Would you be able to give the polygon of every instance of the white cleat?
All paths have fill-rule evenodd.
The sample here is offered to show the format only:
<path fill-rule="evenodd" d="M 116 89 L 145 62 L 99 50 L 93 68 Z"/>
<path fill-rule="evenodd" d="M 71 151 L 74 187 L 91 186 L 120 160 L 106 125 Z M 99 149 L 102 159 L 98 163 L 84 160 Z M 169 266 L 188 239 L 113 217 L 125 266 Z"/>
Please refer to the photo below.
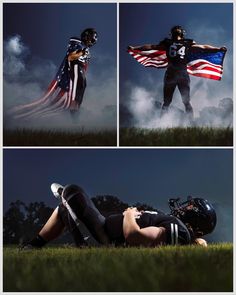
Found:
<path fill-rule="evenodd" d="M 60 200 L 61 199 L 61 195 L 64 188 L 63 186 L 57 183 L 52 183 L 51 186 L 51 190 L 55 197 Z"/>

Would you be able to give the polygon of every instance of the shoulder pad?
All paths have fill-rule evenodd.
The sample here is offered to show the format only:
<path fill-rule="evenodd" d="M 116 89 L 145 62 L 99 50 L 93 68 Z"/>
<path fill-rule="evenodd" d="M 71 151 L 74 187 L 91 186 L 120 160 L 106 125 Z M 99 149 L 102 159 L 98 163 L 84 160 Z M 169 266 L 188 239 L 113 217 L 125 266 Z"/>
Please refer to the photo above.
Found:
<path fill-rule="evenodd" d="M 185 39 L 183 40 L 189 43 L 193 43 L 196 42 L 192 39 Z"/>
<path fill-rule="evenodd" d="M 76 37 L 72 37 L 71 36 L 70 41 L 78 42 L 82 43 L 81 42 L 80 38 Z"/>

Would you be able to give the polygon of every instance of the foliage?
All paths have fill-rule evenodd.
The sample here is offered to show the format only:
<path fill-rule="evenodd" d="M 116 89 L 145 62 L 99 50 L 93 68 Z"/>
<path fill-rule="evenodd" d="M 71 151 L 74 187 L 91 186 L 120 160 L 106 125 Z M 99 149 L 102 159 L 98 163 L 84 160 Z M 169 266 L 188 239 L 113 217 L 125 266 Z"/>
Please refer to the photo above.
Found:
<path fill-rule="evenodd" d="M 11 203 L 9 208 L 4 215 L 3 220 L 3 240 L 5 244 L 12 244 L 21 242 L 23 240 L 27 240 L 35 235 L 42 227 L 46 222 L 50 215 L 52 214 L 53 210 L 52 208 L 48 207 L 42 202 L 36 202 L 32 203 L 32 202 L 27 205 L 22 202 L 18 200 Z"/>
<path fill-rule="evenodd" d="M 120 145 L 123 146 L 233 146 L 233 128 L 225 128 L 189 127 L 187 128 L 171 128 L 161 129 L 123 128 L 120 129 Z"/>
<path fill-rule="evenodd" d="M 122 213 L 129 205 L 128 204 L 123 202 L 118 198 L 114 196 L 108 195 L 104 196 L 97 196 L 94 198 L 92 198 L 92 200 L 100 212 L 106 217 L 112 214 Z"/>
<path fill-rule="evenodd" d="M 25 252 L 20 252 L 15 249 L 10 247 L 4 248 L 3 255 L 3 291 L 6 292 L 233 292 L 233 244 L 214 244 L 205 249 L 198 246 L 168 246 L 156 248 L 87 248 L 83 249 L 69 248 L 48 248 Z"/>

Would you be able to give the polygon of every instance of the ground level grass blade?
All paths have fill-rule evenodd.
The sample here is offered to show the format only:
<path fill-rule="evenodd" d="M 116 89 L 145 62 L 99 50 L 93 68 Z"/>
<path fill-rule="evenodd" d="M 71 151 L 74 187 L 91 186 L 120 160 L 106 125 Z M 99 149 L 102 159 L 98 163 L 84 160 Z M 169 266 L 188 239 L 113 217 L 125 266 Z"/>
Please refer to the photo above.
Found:
<path fill-rule="evenodd" d="M 48 248 L 41 250 L 24 252 L 20 252 L 15 248 L 4 248 L 3 257 L 3 291 L 8 292 L 81 292 L 85 291 L 98 292 L 161 292 L 194 292 L 233 292 L 233 248 L 232 244 L 217 244 L 211 245 L 207 248 L 201 248 L 196 246 L 162 247 L 153 249 L 139 248 L 91 248 L 87 249 L 65 248 Z"/>

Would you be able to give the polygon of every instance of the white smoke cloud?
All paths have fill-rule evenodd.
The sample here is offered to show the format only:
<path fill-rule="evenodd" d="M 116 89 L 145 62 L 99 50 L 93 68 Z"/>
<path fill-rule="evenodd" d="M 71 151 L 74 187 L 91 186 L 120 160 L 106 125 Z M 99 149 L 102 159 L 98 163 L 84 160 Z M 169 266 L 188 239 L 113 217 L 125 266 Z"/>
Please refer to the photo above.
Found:
<path fill-rule="evenodd" d="M 213 28 L 208 24 L 200 24 L 196 21 L 192 21 L 187 27 L 187 31 L 194 33 L 190 37 L 194 39 L 199 44 L 209 44 L 220 47 L 226 45 L 228 48 L 224 62 L 224 73 L 221 81 L 217 81 L 201 78 L 191 76 L 191 101 L 194 111 L 194 126 L 223 127 L 233 126 L 233 106 L 232 71 L 233 73 L 232 62 L 233 58 L 232 53 L 232 40 L 224 39 L 226 35 L 224 29 L 220 25 Z M 160 72 L 155 75 L 148 72 L 145 78 L 147 85 L 154 85 L 148 88 L 128 83 L 126 85 L 126 92 L 130 98 L 122 101 L 126 101 L 125 105 L 133 118 L 131 124 L 138 127 L 149 128 L 185 127 L 192 124 L 184 114 L 184 106 L 180 95 L 178 89 L 175 90 L 172 103 L 168 113 L 161 117 L 160 106 L 163 100 L 163 70 L 156 70 Z"/>
<path fill-rule="evenodd" d="M 54 77 L 58 68 L 52 61 L 30 56 L 30 50 L 23 42 L 21 37 L 18 35 L 10 38 L 4 42 L 4 77 L 3 81 L 4 99 L 4 128 L 10 128 L 23 127 L 40 128 L 81 129 L 85 130 L 90 129 L 96 130 L 105 129 L 116 129 L 116 69 L 105 67 L 101 63 L 103 62 L 98 59 L 98 66 L 103 69 L 99 75 L 95 75 L 93 71 L 89 71 L 87 82 L 88 86 L 85 92 L 83 103 L 77 117 L 73 118 L 67 112 L 52 116 L 31 119 L 26 121 L 17 121 L 8 114 L 8 110 L 15 106 L 25 104 L 36 100 L 43 95 L 50 82 Z"/>

